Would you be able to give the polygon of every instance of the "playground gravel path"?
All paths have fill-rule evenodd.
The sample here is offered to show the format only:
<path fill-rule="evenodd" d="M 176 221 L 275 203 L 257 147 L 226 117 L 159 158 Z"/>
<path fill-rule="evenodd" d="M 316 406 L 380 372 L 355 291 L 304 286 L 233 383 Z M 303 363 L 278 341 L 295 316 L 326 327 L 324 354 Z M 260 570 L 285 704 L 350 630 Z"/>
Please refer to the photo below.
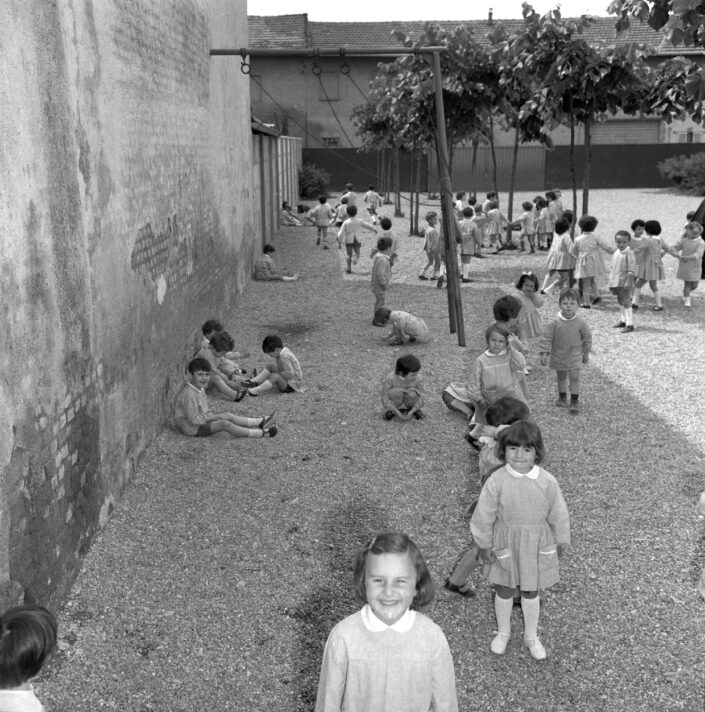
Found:
<path fill-rule="evenodd" d="M 488 651 L 494 625 L 491 591 L 478 577 L 476 599 L 466 600 L 445 592 L 441 584 L 468 540 L 466 507 L 478 488 L 475 461 L 462 437 L 464 423 L 435 397 L 448 381 L 461 379 L 482 347 L 492 303 L 527 266 L 541 274 L 542 258 L 506 253 L 474 264 L 475 283 L 462 286 L 467 349 L 448 331 L 446 292 L 416 280 L 421 239 L 406 236 L 389 303 L 424 317 L 432 329 L 433 341 L 398 350 L 378 342 L 383 330 L 371 326 L 372 299 L 366 253 L 352 275 L 343 275 L 341 252 L 316 249 L 313 228 L 287 228 L 276 236 L 277 261 L 302 274 L 299 283 L 249 284 L 234 315 L 219 314 L 242 347 L 257 355 L 263 336 L 278 332 L 303 364 L 308 390 L 295 396 L 265 395 L 234 404 L 212 399 L 212 407 L 259 415 L 277 409 L 280 434 L 272 440 L 186 439 L 166 429 L 147 451 L 105 531 L 98 537 L 60 614 L 60 650 L 35 685 L 48 712 L 229 710 L 298 712 L 312 710 L 323 643 L 333 624 L 356 609 L 349 578 L 356 550 L 377 531 L 394 529 L 408 532 L 423 551 L 439 590 L 427 613 L 444 629 L 454 655 L 460 710 L 512 709 L 516 712 L 700 710 L 705 706 L 704 604 L 694 587 L 705 562 L 705 525 L 693 512 L 698 494 L 705 488 L 702 378 L 700 366 L 705 350 L 705 294 L 695 298 L 690 312 L 679 306 L 675 284 L 664 283 L 665 312 L 638 311 L 636 332 L 626 337 L 611 328 L 619 312 L 612 298 L 587 314 L 595 336 L 595 354 L 584 375 L 583 412 L 573 419 L 554 408 L 554 373 L 536 367 L 529 376 L 532 410 L 547 440 L 546 468 L 558 477 L 571 513 L 573 545 L 562 562 L 562 582 L 545 594 L 540 629 L 549 659 L 536 663 L 521 647 L 521 612 L 516 609 L 511 644 L 503 658 Z M 382 421 L 377 381 L 407 348 L 420 357 L 430 398 L 425 421 L 405 423 Z M 541 312 L 548 320 L 558 308 L 551 296 Z"/>

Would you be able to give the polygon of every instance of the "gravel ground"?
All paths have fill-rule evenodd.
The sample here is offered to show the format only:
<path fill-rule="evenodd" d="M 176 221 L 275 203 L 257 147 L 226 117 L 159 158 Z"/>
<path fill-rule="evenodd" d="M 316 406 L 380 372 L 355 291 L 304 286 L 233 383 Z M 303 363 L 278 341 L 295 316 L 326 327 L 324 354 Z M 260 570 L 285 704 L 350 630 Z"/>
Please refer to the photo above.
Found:
<path fill-rule="evenodd" d="M 705 289 L 688 312 L 678 304 L 679 285 L 671 278 L 662 284 L 666 310 L 656 314 L 645 308 L 636 313 L 637 331 L 627 337 L 610 328 L 619 313 L 612 297 L 588 313 L 595 340 L 594 358 L 584 372 L 581 416 L 571 418 L 554 408 L 554 372 L 536 367 L 529 376 L 532 409 L 547 439 L 546 468 L 558 477 L 571 513 L 573 545 L 561 564 L 562 582 L 544 595 L 540 631 L 549 659 L 536 663 L 521 646 L 521 615 L 517 608 L 509 651 L 501 659 L 488 651 L 494 625 L 491 590 L 476 578 L 477 598 L 468 601 L 443 591 L 442 582 L 468 540 L 467 504 L 478 490 L 476 461 L 462 437 L 464 422 L 432 396 L 424 422 L 383 422 L 376 384 L 404 349 L 418 354 L 429 392 L 437 394 L 448 381 L 460 379 L 481 349 L 493 302 L 527 267 L 542 275 L 545 257 L 506 253 L 473 263 L 475 282 L 462 286 L 467 349 L 447 330 L 446 292 L 415 278 L 422 264 L 420 238 L 405 237 L 389 303 L 425 317 L 434 340 L 399 350 L 379 343 L 382 330 L 371 327 L 368 242 L 353 275 L 343 275 L 341 252 L 316 250 L 312 228 L 288 228 L 276 236 L 277 260 L 302 274 L 299 283 L 249 284 L 232 318 L 220 315 L 237 336 L 237 344 L 256 353 L 265 334 L 280 333 L 302 362 L 308 387 L 300 396 L 265 395 L 236 405 L 212 399 L 213 408 L 260 414 L 277 408 L 280 433 L 274 440 L 186 439 L 166 430 L 148 450 L 107 527 L 92 548 L 60 616 L 60 650 L 37 682 L 38 694 L 50 712 L 61 710 L 278 710 L 296 712 L 312 709 L 323 644 L 333 624 L 356 609 L 349 578 L 356 550 L 375 532 L 395 528 L 410 533 L 423 551 L 439 589 L 427 613 L 444 628 L 454 655 L 460 710 L 564 711 L 569 710 L 699 711 L 705 707 L 704 607 L 694 587 L 705 562 L 705 528 L 693 511 L 699 492 L 705 489 L 702 378 L 696 366 L 705 352 Z M 608 235 L 658 205 L 666 240 L 676 239 L 685 214 L 698 201 L 661 191 L 594 191 L 591 209 Z M 550 297 L 541 313 L 550 319 L 558 307 Z M 404 220 L 394 220 L 399 236 L 406 235 Z M 664 258 L 672 275 L 676 261 Z"/>

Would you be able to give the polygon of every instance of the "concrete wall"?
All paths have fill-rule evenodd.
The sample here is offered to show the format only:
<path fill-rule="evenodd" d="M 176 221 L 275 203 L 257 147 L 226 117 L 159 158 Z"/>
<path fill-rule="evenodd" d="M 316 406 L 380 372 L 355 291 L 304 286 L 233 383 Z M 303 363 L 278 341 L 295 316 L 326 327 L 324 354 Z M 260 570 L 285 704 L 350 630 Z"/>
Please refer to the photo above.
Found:
<path fill-rule="evenodd" d="M 0 604 L 23 594 L 27 600 L 57 601 L 72 581 L 95 532 L 104 525 L 146 445 L 164 423 L 167 408 L 180 381 L 195 329 L 205 318 L 227 312 L 248 279 L 255 251 L 251 208 L 249 86 L 236 58 L 209 58 L 209 48 L 246 45 L 246 0 L 5 0 L 0 11 L 4 36 L 0 48 L 0 151 L 4 173 L 0 189 L 1 271 L 4 306 L 0 319 L 3 338 L 0 395 Z"/>

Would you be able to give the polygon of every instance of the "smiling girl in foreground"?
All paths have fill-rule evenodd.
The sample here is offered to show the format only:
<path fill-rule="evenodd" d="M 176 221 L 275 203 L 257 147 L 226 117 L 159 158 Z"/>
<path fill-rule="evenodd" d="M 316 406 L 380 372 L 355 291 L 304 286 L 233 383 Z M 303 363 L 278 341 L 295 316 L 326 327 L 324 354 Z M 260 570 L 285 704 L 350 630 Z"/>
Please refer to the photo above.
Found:
<path fill-rule="evenodd" d="M 524 619 L 524 643 L 535 660 L 543 660 L 547 652 L 538 637 L 538 624 L 540 609 L 538 590 L 547 588 L 559 582 L 558 559 L 570 542 L 568 510 L 557 482 L 551 474 L 539 467 L 544 457 L 544 443 L 538 426 L 532 420 L 520 420 L 499 433 L 496 454 L 506 464 L 493 472 L 484 486 L 471 520 L 471 530 L 474 541 L 480 548 L 480 556 L 485 564 L 484 575 L 495 588 L 495 609 L 498 631 L 490 646 L 492 653 L 504 654 L 511 636 L 511 618 L 514 594 L 519 588 Z"/>
<path fill-rule="evenodd" d="M 427 617 L 416 610 L 432 601 L 434 591 L 431 576 L 420 552 L 412 540 L 404 534 L 387 533 L 376 536 L 358 555 L 353 578 L 355 594 L 364 607 L 335 626 L 329 636 L 325 647 L 315 711 L 323 712 L 458 712 L 453 663 L 447 641 L 441 629 Z"/>

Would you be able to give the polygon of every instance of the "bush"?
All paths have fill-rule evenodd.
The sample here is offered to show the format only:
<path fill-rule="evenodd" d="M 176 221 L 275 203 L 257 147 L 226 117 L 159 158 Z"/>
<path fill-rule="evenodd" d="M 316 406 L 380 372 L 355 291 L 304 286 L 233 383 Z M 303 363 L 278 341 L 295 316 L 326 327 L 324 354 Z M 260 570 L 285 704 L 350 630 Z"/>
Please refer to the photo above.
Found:
<path fill-rule="evenodd" d="M 300 196 L 306 198 L 317 198 L 319 195 L 327 193 L 331 178 L 330 174 L 323 170 L 312 164 L 308 164 L 303 166 L 299 173 Z"/>
<path fill-rule="evenodd" d="M 683 191 L 693 195 L 705 195 L 705 153 L 697 153 L 690 156 L 677 156 L 669 158 L 659 163 L 657 167 L 661 176 L 674 182 Z"/>

